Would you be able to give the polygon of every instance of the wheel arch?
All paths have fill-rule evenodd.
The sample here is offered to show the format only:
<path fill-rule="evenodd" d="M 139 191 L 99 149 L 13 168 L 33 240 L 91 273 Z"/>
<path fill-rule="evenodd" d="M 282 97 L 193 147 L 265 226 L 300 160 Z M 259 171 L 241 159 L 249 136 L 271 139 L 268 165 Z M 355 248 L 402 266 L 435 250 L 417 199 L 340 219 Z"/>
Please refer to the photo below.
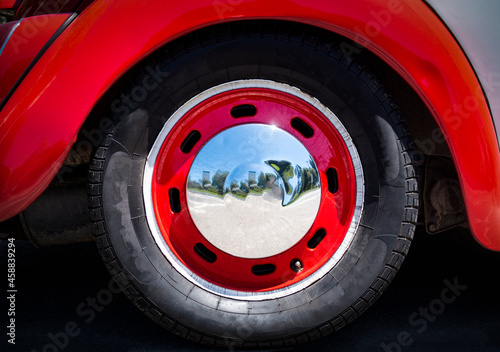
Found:
<path fill-rule="evenodd" d="M 171 41 L 195 30 L 226 21 L 261 19 L 294 21 L 325 29 L 347 38 L 343 49 L 347 55 L 358 52 L 365 47 L 389 66 L 415 91 L 432 115 L 447 141 L 460 178 L 472 230 L 479 242 L 491 249 L 500 250 L 500 237 L 494 232 L 500 225 L 500 161 L 497 141 L 490 113 L 479 83 L 465 56 L 446 28 L 427 6 L 420 2 L 404 3 L 397 0 L 357 0 L 349 2 L 314 1 L 298 0 L 290 1 L 286 7 L 270 4 L 264 0 L 235 2 L 231 5 L 207 0 L 199 0 L 170 7 L 161 1 L 95 2 L 80 15 L 57 40 L 28 75 L 0 113 L 1 125 L 0 149 L 7 151 L 0 159 L 0 181 L 3 186 L 0 195 L 0 219 L 4 220 L 23 210 L 43 191 L 60 168 L 88 116 L 95 123 L 96 111 L 111 94 L 106 94 L 120 83 L 120 77 L 153 52 Z M 142 13 L 131 26 L 129 18 L 136 13 Z"/>

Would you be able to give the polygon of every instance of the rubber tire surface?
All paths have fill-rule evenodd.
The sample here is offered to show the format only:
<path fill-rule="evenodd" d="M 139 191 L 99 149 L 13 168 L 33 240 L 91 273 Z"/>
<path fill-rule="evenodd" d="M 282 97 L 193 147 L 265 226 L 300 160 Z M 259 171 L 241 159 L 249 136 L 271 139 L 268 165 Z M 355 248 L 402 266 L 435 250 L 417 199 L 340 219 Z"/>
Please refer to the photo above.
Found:
<path fill-rule="evenodd" d="M 399 110 L 376 78 L 354 58 L 344 57 L 335 38 L 324 33 L 297 25 L 281 23 L 255 22 L 224 25 L 201 31 L 171 43 L 143 62 L 131 76 L 130 85 L 111 106 L 116 125 L 94 156 L 89 174 L 89 204 L 96 241 L 107 267 L 132 301 L 148 316 L 169 330 L 188 339 L 212 346 L 248 348 L 291 345 L 310 341 L 331 333 L 355 319 L 377 299 L 394 277 L 408 251 L 414 231 L 418 209 L 418 183 L 416 169 L 411 160 L 411 142 Z M 262 301 L 244 301 L 225 298 L 201 289 L 179 274 L 164 257 L 154 241 L 145 218 L 142 185 L 145 160 L 156 137 L 169 116 L 188 100 L 202 91 L 225 82 L 249 78 L 273 80 L 294 86 L 317 98 L 337 115 L 352 137 L 361 159 L 365 180 L 365 202 L 360 225 L 351 245 L 339 263 L 325 276 L 302 291 L 278 299 Z"/>

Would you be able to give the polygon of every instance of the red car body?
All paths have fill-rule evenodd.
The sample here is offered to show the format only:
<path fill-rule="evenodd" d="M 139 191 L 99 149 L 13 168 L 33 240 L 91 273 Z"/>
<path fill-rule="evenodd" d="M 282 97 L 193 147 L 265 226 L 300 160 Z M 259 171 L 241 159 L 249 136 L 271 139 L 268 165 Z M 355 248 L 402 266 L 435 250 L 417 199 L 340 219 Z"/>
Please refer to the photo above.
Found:
<path fill-rule="evenodd" d="M 500 71 L 497 16 L 500 6 L 495 0 L 440 2 L 433 0 L 282 0 L 196 0 L 174 3 L 158 0 L 0 0 L 0 237 L 27 237 L 38 245 L 78 242 L 94 238 L 109 272 L 135 305 L 160 325 L 181 336 L 209 346 L 280 347 L 314 340 L 342 328 L 371 306 L 391 282 L 407 254 L 418 224 L 433 234 L 458 226 L 469 226 L 475 239 L 487 249 L 500 251 L 500 91 L 496 80 Z M 250 336 L 240 336 L 240 329 L 253 331 Z"/>
<path fill-rule="evenodd" d="M 23 210 L 41 194 L 60 169 L 84 122 L 101 98 L 123 74 L 158 48 L 186 34 L 221 22 L 261 19 L 293 21 L 323 28 L 341 35 L 367 48 L 386 63 L 410 85 L 426 105 L 443 134 L 449 147 L 458 173 L 472 233 L 483 246 L 493 250 L 500 250 L 500 194 L 500 154 L 493 121 L 483 90 L 469 61 L 451 33 L 431 9 L 424 2 L 391 0 L 315 1 L 295 0 L 276 2 L 260 0 L 242 0 L 228 1 L 198 0 L 173 4 L 163 1 L 97 1 L 92 2 L 80 15 L 56 14 L 24 18 L 13 32 L 0 57 L 1 96 L 3 100 L 0 116 L 0 220 L 9 219 Z M 12 24 L 1 25 L 0 38 L 13 29 Z M 52 36 L 53 42 L 35 62 L 31 63 Z M 0 8 L 11 8 L 16 1 L 0 1 Z M 358 46 L 348 45 L 345 50 L 359 50 Z"/>

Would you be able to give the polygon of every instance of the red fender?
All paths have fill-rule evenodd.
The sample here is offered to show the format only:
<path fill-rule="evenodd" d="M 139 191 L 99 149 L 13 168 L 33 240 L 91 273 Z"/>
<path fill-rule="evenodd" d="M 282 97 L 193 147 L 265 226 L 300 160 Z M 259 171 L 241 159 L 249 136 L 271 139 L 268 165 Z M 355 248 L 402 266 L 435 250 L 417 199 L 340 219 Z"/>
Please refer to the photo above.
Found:
<path fill-rule="evenodd" d="M 105 1 L 97 0 L 72 22 L 31 71 L 0 113 L 0 220 L 4 220 L 23 210 L 44 190 L 61 166 L 67 153 L 84 121 L 98 100 L 121 75 L 143 58 L 166 43 L 196 29 L 223 21 L 262 18 L 287 20 L 307 23 L 336 32 L 367 47 L 391 66 L 413 87 L 427 105 L 447 139 L 458 171 L 467 208 L 470 225 L 478 241 L 490 249 L 500 250 L 500 161 L 498 144 L 490 112 L 475 75 L 463 53 L 443 24 L 423 2 L 395 0 L 291 0 L 276 2 L 265 0 L 197 0 L 178 2 L 174 5 L 162 0 Z M 347 50 L 357 50 L 353 46 L 347 45 Z"/>
<path fill-rule="evenodd" d="M 5 47 L 1 53 L 0 66 L 0 96 L 0 102 L 2 102 L 12 88 L 44 46 L 70 16 L 67 14 L 56 14 L 54 15 L 45 15 L 34 17 L 26 18 L 18 22 L 10 22 L 4 25 L 7 29 L 14 30 Z M 13 24 L 16 28 L 10 28 Z"/>
<path fill-rule="evenodd" d="M 9 9 L 14 7 L 16 2 L 16 0 L 0 0 L 0 9 Z"/>

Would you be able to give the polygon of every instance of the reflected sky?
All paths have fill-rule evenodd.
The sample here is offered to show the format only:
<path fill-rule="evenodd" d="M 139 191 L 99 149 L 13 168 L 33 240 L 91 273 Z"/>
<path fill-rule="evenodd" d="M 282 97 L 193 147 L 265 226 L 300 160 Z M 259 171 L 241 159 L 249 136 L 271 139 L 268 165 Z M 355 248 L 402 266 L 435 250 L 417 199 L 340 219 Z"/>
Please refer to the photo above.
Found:
<path fill-rule="evenodd" d="M 310 160 L 310 155 L 302 144 L 294 137 L 288 133 L 274 126 L 259 124 L 247 124 L 228 129 L 216 136 L 207 143 L 199 153 L 191 169 L 191 173 L 194 178 L 202 178 L 203 171 L 216 169 L 225 170 L 232 170 L 242 163 L 249 163 L 260 164 L 269 159 L 286 160 L 291 156 L 301 164 L 305 164 Z M 295 146 L 290 145 L 292 140 L 295 142 Z"/>
<path fill-rule="evenodd" d="M 262 258 L 278 254 L 290 248 L 300 240 L 312 225 L 317 215 L 321 199 L 319 173 L 311 156 L 301 142 L 289 133 L 272 126 L 260 124 L 248 124 L 234 127 L 222 132 L 207 143 L 195 158 L 188 178 L 187 193 L 188 206 L 193 220 L 199 230 L 212 245 L 229 254 L 245 258 Z"/>
<path fill-rule="evenodd" d="M 249 194 L 258 194 L 268 190 L 277 198 L 283 200 L 283 206 L 288 205 L 299 197 L 305 191 L 318 188 L 320 184 L 316 166 L 311 156 L 301 142 L 290 134 L 274 126 L 259 124 L 247 124 L 234 127 L 222 132 L 209 141 L 201 150 L 196 157 L 190 171 L 188 183 L 188 190 L 200 189 L 222 196 L 231 194 L 238 198 L 244 198 Z"/>

